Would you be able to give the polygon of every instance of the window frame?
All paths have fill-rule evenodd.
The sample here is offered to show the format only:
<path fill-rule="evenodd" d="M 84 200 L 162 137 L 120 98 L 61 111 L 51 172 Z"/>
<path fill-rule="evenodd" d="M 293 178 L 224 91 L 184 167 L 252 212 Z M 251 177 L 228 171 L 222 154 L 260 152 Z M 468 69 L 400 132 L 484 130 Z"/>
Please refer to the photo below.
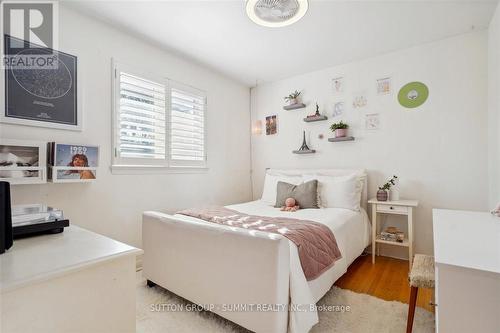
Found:
<path fill-rule="evenodd" d="M 141 69 L 125 64 L 112 58 L 112 121 L 111 125 L 112 129 L 111 169 L 113 173 L 122 174 L 137 174 L 152 173 L 173 172 L 177 173 L 181 172 L 192 173 L 203 172 L 208 170 L 207 141 L 207 115 L 208 105 L 206 92 L 197 88 L 178 82 L 172 80 L 160 75 L 156 75 Z M 131 158 L 119 157 L 120 133 L 119 123 L 120 115 L 120 72 L 122 72 L 161 84 L 165 87 L 165 159 Z M 183 90 L 189 93 L 198 94 L 204 98 L 203 130 L 204 150 L 204 161 L 174 160 L 171 159 L 171 133 L 172 129 L 171 118 L 171 99 L 172 88 Z"/>

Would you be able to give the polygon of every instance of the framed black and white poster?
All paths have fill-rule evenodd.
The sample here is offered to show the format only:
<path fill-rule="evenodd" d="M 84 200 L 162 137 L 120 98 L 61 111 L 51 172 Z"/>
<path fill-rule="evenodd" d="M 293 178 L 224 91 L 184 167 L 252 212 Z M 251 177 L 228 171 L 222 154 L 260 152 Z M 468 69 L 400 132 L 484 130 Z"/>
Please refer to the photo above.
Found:
<path fill-rule="evenodd" d="M 79 105 L 78 60 L 76 56 L 47 48 L 41 48 L 29 43 L 6 35 L 4 39 L 4 51 L 7 60 L 2 77 L 4 86 L 2 97 L 3 110 L 0 115 L 0 122 L 73 130 L 82 130 L 82 117 Z"/>

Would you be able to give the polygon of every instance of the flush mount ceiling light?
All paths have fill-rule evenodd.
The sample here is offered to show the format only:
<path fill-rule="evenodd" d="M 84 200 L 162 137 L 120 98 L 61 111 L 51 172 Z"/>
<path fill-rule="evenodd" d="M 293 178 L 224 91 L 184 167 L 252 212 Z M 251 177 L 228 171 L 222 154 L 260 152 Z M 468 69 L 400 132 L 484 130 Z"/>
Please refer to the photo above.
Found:
<path fill-rule="evenodd" d="M 281 27 L 293 24 L 302 18 L 306 13 L 308 9 L 308 0 L 247 0 L 246 7 L 246 12 L 250 19 L 257 24 L 267 27 Z"/>

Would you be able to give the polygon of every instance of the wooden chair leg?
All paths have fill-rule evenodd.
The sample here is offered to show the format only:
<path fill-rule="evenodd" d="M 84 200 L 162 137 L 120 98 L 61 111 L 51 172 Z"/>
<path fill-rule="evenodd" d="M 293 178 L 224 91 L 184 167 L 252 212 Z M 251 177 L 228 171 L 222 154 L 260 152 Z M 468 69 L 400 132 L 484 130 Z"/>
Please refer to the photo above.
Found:
<path fill-rule="evenodd" d="M 411 288 L 410 295 L 409 306 L 407 322 L 407 326 L 406 333 L 411 333 L 414 319 L 414 316 L 417 298 L 418 288 L 412 286 Z"/>

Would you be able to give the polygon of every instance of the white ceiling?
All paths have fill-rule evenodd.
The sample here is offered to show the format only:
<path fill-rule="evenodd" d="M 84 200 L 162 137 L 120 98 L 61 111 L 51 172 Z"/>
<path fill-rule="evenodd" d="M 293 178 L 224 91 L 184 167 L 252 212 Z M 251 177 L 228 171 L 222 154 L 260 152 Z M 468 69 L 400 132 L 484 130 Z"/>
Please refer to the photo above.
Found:
<path fill-rule="evenodd" d="M 309 10 L 304 18 L 292 26 L 280 28 L 267 28 L 258 26 L 249 20 L 245 12 L 245 0 L 209 1 L 139 1 L 71 1 L 71 6 L 148 40 L 166 49 L 212 68 L 249 86 L 254 86 L 256 81 L 272 81 L 424 43 L 479 29 L 487 28 L 498 0 L 482 1 L 421 1 L 344 1 L 310 0 Z"/>

